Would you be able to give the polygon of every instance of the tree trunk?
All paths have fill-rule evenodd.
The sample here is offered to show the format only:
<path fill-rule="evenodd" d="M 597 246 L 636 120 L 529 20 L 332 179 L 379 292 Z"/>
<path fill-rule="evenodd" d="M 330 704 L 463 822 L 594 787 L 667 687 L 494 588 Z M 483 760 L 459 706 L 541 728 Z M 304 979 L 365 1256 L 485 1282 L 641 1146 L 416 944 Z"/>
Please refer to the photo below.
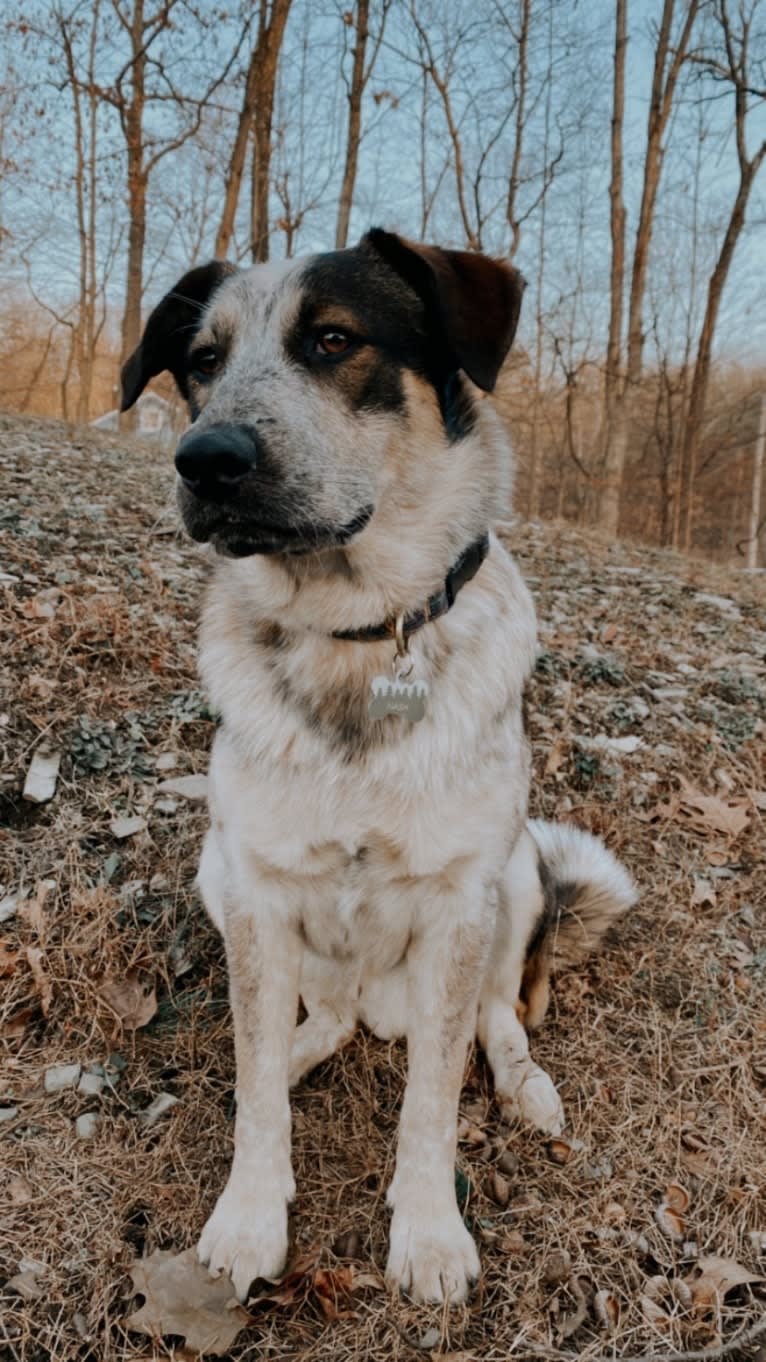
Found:
<path fill-rule="evenodd" d="M 225 258 L 229 252 L 240 195 L 249 141 L 254 124 L 261 115 L 260 135 L 256 126 L 255 138 L 266 136 L 267 153 L 265 159 L 266 187 L 266 257 L 268 253 L 268 177 L 270 161 L 271 126 L 278 60 L 285 28 L 292 0 L 273 0 L 270 11 L 268 0 L 260 0 L 258 36 L 249 62 L 242 105 L 225 179 L 224 205 L 215 243 L 215 257 Z M 268 115 L 264 124 L 262 110 L 268 104 Z M 258 212 L 263 213 L 262 186 Z"/>
<path fill-rule="evenodd" d="M 721 299 L 738 239 L 744 225 L 746 208 L 755 173 L 762 157 L 747 163 L 741 172 L 738 190 L 720 252 L 709 282 L 705 312 L 699 338 L 682 449 L 682 464 L 684 472 L 685 490 L 683 514 L 683 548 L 688 553 L 692 546 L 694 517 L 694 486 L 696 479 L 700 440 L 708 387 L 713 343 Z"/>
<path fill-rule="evenodd" d="M 146 194 L 147 178 L 144 163 L 143 124 L 145 89 L 146 55 L 143 42 L 144 34 L 144 0 L 135 0 L 130 29 L 131 35 L 131 97 L 125 110 L 124 125 L 127 154 L 127 180 L 129 225 L 125 301 L 122 324 L 121 347 L 121 364 L 125 363 L 139 343 L 141 332 L 141 309 L 143 286 L 143 265 L 146 223 Z M 134 430 L 136 426 L 136 408 L 120 414 L 120 429 Z"/>
<path fill-rule="evenodd" d="M 356 179 L 361 130 L 361 107 L 365 84 L 365 61 L 366 47 L 369 34 L 369 0 L 356 0 L 354 23 L 356 33 L 351 82 L 348 92 L 349 120 L 344 171 L 340 194 L 335 243 L 337 249 L 344 249 L 347 244 L 351 210 Z"/>
<path fill-rule="evenodd" d="M 527 515 L 530 520 L 539 516 L 542 492 L 540 437 L 540 420 L 542 367 L 544 348 L 544 292 L 545 278 L 547 211 L 548 195 L 543 193 L 540 205 L 536 293 L 534 382 L 527 504 Z M 543 167 L 549 164 L 552 109 L 554 39 L 553 6 L 551 2 L 548 14 L 546 94 L 544 116 Z M 518 240 L 520 227 L 517 221 L 515 189 L 511 195 L 511 187 L 514 181 L 512 168 L 506 216 L 511 227 L 512 239 Z M 516 147 L 519 141 L 519 130 L 517 126 Z M 525 58 L 527 37 L 525 32 Z M 518 230 L 514 234 L 514 221 Z"/>
<path fill-rule="evenodd" d="M 681 32 L 666 74 L 666 66 L 671 48 L 671 37 L 675 0 L 664 0 L 662 16 L 656 44 L 648 122 L 642 193 L 633 257 L 628 311 L 627 360 L 623 382 L 614 395 L 611 426 L 607 426 L 609 474 L 606 481 L 611 493 L 608 512 L 602 505 L 601 521 L 611 533 L 617 534 L 621 489 L 638 391 L 643 369 L 643 307 L 656 203 L 665 153 L 663 139 L 672 108 L 677 81 L 685 57 L 700 0 L 690 0 Z"/>
<path fill-rule="evenodd" d="M 608 534 L 616 535 L 618 528 L 621 472 L 624 449 L 616 437 L 616 417 L 622 381 L 622 332 L 625 261 L 625 227 L 626 217 L 623 196 L 623 137 L 627 35 L 627 0 L 616 0 L 613 99 L 611 130 L 610 231 L 611 237 L 610 310 L 604 401 L 604 423 L 605 445 L 602 466 L 602 484 L 599 502 L 599 524 Z"/>
<path fill-rule="evenodd" d="M 257 72 L 256 99 L 253 117 L 253 143 L 251 221 L 251 254 L 253 263 L 264 262 L 269 259 L 269 201 L 273 111 L 279 56 L 285 28 L 292 0 L 274 0 L 269 14 L 267 0 L 261 0 L 258 43 L 256 48 Z"/>
<path fill-rule="evenodd" d="M 244 170 L 257 93 L 258 70 L 256 49 L 253 53 L 247 74 L 242 108 L 239 116 L 237 130 L 226 174 L 224 200 L 222 215 L 215 242 L 215 257 L 223 259 L 227 257 L 232 237 Z"/>
<path fill-rule="evenodd" d="M 260 108 L 256 113 L 254 123 L 252 171 L 251 230 L 251 255 L 253 263 L 259 263 L 267 261 L 269 257 L 270 234 L 269 227 L 269 205 L 271 142 L 271 110 L 266 114 Z"/>
<path fill-rule="evenodd" d="M 520 0 L 519 30 L 517 39 L 518 55 L 516 66 L 518 77 L 518 92 L 515 115 L 515 136 L 506 207 L 506 218 L 511 232 L 510 257 L 515 255 L 519 246 L 521 227 L 518 214 L 518 196 L 526 116 L 526 104 L 528 69 L 528 45 L 532 0 Z M 548 159 L 546 146 L 543 162 L 543 174 L 547 172 Z M 549 90 L 552 83 L 549 59 Z"/>

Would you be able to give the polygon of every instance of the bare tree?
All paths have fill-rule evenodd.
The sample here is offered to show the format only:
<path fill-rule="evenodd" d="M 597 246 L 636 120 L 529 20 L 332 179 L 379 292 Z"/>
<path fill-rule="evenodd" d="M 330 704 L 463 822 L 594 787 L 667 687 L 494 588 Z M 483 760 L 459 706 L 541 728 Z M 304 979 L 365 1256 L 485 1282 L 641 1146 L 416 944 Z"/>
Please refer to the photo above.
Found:
<path fill-rule="evenodd" d="M 174 77 L 177 59 L 171 60 L 162 41 L 171 28 L 174 11 L 181 6 L 181 0 L 165 0 L 149 14 L 145 0 L 110 0 L 118 32 L 128 51 L 113 80 L 97 88 L 100 96 L 116 111 L 125 146 L 128 213 L 128 235 L 125 298 L 122 326 L 121 355 L 123 362 L 135 348 L 140 338 L 146 231 L 146 208 L 149 179 L 163 159 L 175 152 L 198 133 L 207 103 L 231 71 L 245 36 L 242 30 L 229 56 L 212 78 L 205 79 L 195 92 L 177 87 Z M 189 44 L 201 45 L 204 33 L 220 18 L 215 12 L 203 18 L 187 5 L 183 21 Z M 165 137 L 146 132 L 146 112 L 153 104 L 166 110 L 165 124 L 173 114 L 176 127 Z M 129 413 L 123 419 L 129 426 L 133 413 Z M 192 17 L 197 25 L 196 32 L 191 29 Z M 173 42 L 179 41 L 174 31 Z"/>
<path fill-rule="evenodd" d="M 73 108 L 75 165 L 74 177 L 75 203 L 79 252 L 79 294 L 77 318 L 72 331 L 73 358 L 78 377 L 76 420 L 85 424 L 89 417 L 96 343 L 105 319 L 105 308 L 99 324 L 96 314 L 98 299 L 96 253 L 97 246 L 96 171 L 99 98 L 96 89 L 95 59 L 99 34 L 100 0 L 95 0 L 89 16 L 90 30 L 87 42 L 86 70 L 82 79 L 78 70 L 74 30 L 78 15 L 55 8 L 54 16 L 64 56 L 68 87 Z"/>
<path fill-rule="evenodd" d="M 652 84 L 647 124 L 641 201 L 633 248 L 627 326 L 627 363 L 623 363 L 622 323 L 625 282 L 625 212 L 622 194 L 622 131 L 624 99 L 627 0 L 618 0 L 615 57 L 615 100 L 612 125 L 612 184 L 610 190 L 612 241 L 611 308 L 605 391 L 605 448 L 599 509 L 599 525 L 608 533 L 616 536 L 619 521 L 621 488 L 628 444 L 634 397 L 640 382 L 643 364 L 645 291 L 656 205 L 666 147 L 664 140 L 674 102 L 679 77 L 684 63 L 701 0 L 686 0 L 681 30 L 673 42 L 673 20 L 676 0 L 663 0 L 662 14 L 655 42 Z"/>
<path fill-rule="evenodd" d="M 625 101 L 625 79 L 627 44 L 627 0 L 616 0 L 613 83 L 613 99 L 611 121 L 611 177 L 609 189 L 611 252 L 610 281 L 610 308 L 605 376 L 604 411 L 605 450 L 602 473 L 603 483 L 600 496 L 599 519 L 608 532 L 615 533 L 619 514 L 620 470 L 616 465 L 616 449 L 613 437 L 620 390 L 623 380 L 622 353 L 625 259 L 626 215 L 623 194 L 623 136 Z"/>
<path fill-rule="evenodd" d="M 464 156 L 462 136 L 451 93 L 450 84 L 455 60 L 461 44 L 460 37 L 454 44 L 447 48 L 441 61 L 437 59 L 429 27 L 419 14 L 416 0 L 410 0 L 410 14 L 420 47 L 420 59 L 423 70 L 431 80 L 440 100 L 449 137 L 458 208 L 465 242 L 469 249 L 480 250 L 482 246 L 481 234 L 483 225 L 480 212 L 478 221 L 473 220 L 469 196 L 470 192 Z"/>
<path fill-rule="evenodd" d="M 351 78 L 345 85 L 349 111 L 344 169 L 340 192 L 335 243 L 339 250 L 347 245 L 350 218 L 356 181 L 362 133 L 362 100 L 375 66 L 383 39 L 386 21 L 392 0 L 382 0 L 377 31 L 369 60 L 365 66 L 370 21 L 370 0 L 355 0 L 354 11 L 344 11 L 343 22 L 355 33 Z"/>
<path fill-rule="evenodd" d="M 714 13 L 721 40 L 721 51 L 695 54 L 695 61 L 714 82 L 729 87 L 733 98 L 734 130 L 739 175 L 737 190 L 715 264 L 708 283 L 705 311 L 699 336 L 684 436 L 682 462 L 685 489 L 683 519 L 683 547 L 689 552 L 693 538 L 695 485 L 703 420 L 710 374 L 713 343 L 722 297 L 736 248 L 745 224 L 747 207 L 755 180 L 766 156 L 766 137 L 751 155 L 747 143 L 747 121 L 752 105 L 766 106 L 766 87 L 758 84 L 756 73 L 763 49 L 763 32 L 756 34 L 756 57 L 752 56 L 750 45 L 759 0 L 740 0 L 734 21 L 730 13 L 728 0 L 715 0 Z"/>

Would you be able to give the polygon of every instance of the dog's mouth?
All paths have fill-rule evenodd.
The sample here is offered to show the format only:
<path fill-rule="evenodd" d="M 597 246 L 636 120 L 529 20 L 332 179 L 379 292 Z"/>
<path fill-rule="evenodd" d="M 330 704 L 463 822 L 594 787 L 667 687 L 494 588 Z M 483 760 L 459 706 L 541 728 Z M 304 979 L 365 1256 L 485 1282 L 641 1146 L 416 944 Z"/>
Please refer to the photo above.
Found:
<path fill-rule="evenodd" d="M 338 527 L 323 525 L 285 526 L 247 519 L 239 520 L 224 518 L 204 526 L 186 524 L 191 537 L 200 542 L 209 542 L 219 556 L 239 559 L 257 555 L 274 555 L 278 554 L 301 555 L 346 545 L 366 527 L 374 513 L 374 506 L 370 505 L 363 508 L 348 522 Z"/>

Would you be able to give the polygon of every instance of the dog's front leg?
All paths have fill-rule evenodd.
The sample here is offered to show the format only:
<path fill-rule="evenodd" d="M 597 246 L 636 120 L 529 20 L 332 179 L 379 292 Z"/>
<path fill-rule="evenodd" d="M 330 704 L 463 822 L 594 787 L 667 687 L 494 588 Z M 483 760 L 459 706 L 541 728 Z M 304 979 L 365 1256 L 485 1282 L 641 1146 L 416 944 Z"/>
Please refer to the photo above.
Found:
<path fill-rule="evenodd" d="M 201 1236 L 197 1253 L 214 1273 L 225 1271 L 231 1278 L 238 1296 L 245 1300 L 249 1286 L 256 1277 L 276 1277 L 283 1268 L 287 1252 L 287 1205 L 295 1191 L 290 1154 L 290 1113 L 288 1091 L 288 1066 L 296 1015 L 302 946 L 277 907 L 268 917 L 261 906 L 257 913 L 227 906 L 223 917 L 234 1031 L 237 1076 L 234 1154 L 229 1180 Z"/>
<path fill-rule="evenodd" d="M 408 956 L 408 1080 L 403 1104 L 395 1173 L 387 1198 L 393 1208 L 387 1276 L 417 1300 L 459 1302 L 465 1298 L 470 1284 L 479 1274 L 479 1258 L 472 1238 L 464 1224 L 457 1205 L 454 1179 L 459 1098 L 467 1049 L 475 1030 L 477 1001 L 485 970 L 494 923 L 494 910 L 485 890 L 473 886 L 479 903 L 472 909 L 448 896 L 431 915 L 430 926 L 412 942 Z"/>

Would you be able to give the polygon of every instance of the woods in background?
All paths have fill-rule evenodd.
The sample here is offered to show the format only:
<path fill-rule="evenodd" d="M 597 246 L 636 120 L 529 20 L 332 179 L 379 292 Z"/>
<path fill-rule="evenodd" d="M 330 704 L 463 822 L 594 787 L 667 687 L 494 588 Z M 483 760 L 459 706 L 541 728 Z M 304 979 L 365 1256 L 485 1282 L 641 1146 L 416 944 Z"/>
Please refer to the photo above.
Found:
<path fill-rule="evenodd" d="M 528 515 L 562 516 L 652 541 L 751 564 L 763 563 L 763 394 L 766 390 L 766 174 L 766 0 L 596 0 L 588 7 L 556 0 L 263 0 L 157 0 L 32 0 L 21 17 L 3 21 L 5 66 L 0 76 L 0 244 L 5 304 L 0 349 L 0 405 L 84 423 L 114 406 L 118 361 L 137 344 L 142 316 L 178 273 L 213 254 L 246 263 L 350 244 L 373 222 L 445 244 L 511 256 L 529 280 L 518 347 L 502 376 L 495 401 L 512 428 L 520 466 L 517 507 Z"/>

